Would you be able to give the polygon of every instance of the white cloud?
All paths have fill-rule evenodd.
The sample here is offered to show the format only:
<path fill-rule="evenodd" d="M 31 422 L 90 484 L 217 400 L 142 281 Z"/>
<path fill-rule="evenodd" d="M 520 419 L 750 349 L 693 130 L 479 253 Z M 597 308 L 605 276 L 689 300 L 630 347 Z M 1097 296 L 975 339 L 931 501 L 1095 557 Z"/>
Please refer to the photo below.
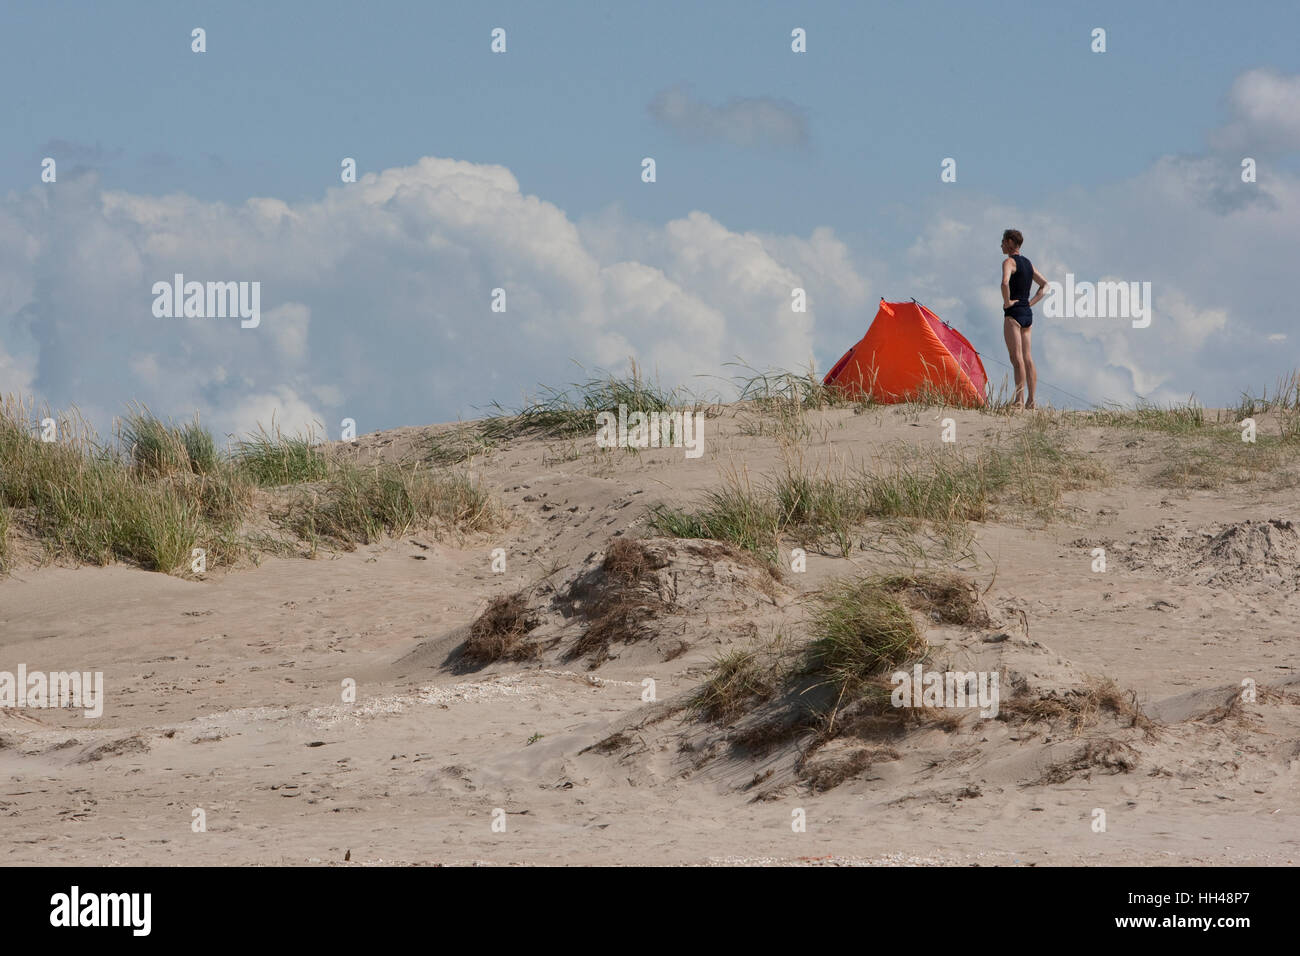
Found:
<path fill-rule="evenodd" d="M 574 361 L 621 370 L 628 357 L 672 382 L 690 382 L 696 374 L 715 374 L 738 353 L 755 364 L 779 364 L 812 355 L 816 317 L 857 305 L 863 290 L 846 248 L 825 228 L 806 238 L 738 234 L 698 211 L 661 227 L 627 220 L 615 210 L 591 224 L 577 224 L 551 203 L 521 193 L 515 176 L 502 167 L 427 157 L 411 167 L 389 169 L 300 204 L 259 197 L 234 206 L 179 194 L 157 197 L 102 191 L 93 174 L 0 200 L 0 248 L 16 254 L 0 258 L 0 338 L 10 357 L 5 383 L 51 402 L 96 410 L 100 429 L 131 400 L 143 401 L 160 414 L 186 419 L 196 410 L 217 432 L 239 432 L 275 414 L 282 426 L 352 416 L 361 430 L 450 419 L 498 399 L 510 405 L 539 384 L 571 381 Z M 261 325 L 244 330 L 237 319 L 155 318 L 152 284 L 171 281 L 177 272 L 188 281 L 260 281 Z M 790 289 L 798 283 L 810 287 L 811 312 L 790 312 Z M 490 311 L 492 289 L 506 288 L 508 312 Z"/>
<path fill-rule="evenodd" d="M 1227 123 L 1212 135 L 1211 142 L 1217 148 L 1240 151 L 1243 155 L 1300 150 L 1300 75 L 1282 73 L 1273 69 L 1255 69 L 1240 75 L 1234 82 L 1228 97 L 1230 117 Z"/>
<path fill-rule="evenodd" d="M 306 358 L 308 333 L 311 311 L 309 307 L 300 303 L 288 302 L 265 313 L 262 318 L 268 323 L 268 329 L 285 359 L 292 361 L 301 361 Z"/>
<path fill-rule="evenodd" d="M 290 388 L 278 387 L 268 391 L 239 397 L 223 414 L 223 420 L 230 424 L 222 433 L 241 437 L 254 432 L 261 426 L 268 432 L 279 432 L 285 435 L 309 435 L 319 440 L 340 438 L 339 422 L 328 422 Z"/>

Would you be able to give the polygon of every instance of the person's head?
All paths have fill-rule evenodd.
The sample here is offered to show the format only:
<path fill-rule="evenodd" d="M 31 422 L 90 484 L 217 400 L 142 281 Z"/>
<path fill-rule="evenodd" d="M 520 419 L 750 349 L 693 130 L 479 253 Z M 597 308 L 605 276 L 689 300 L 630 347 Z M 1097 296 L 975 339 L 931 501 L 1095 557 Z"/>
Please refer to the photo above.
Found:
<path fill-rule="evenodd" d="M 1023 243 L 1023 235 L 1019 230 L 1013 229 L 1006 229 L 1003 234 L 1001 246 L 1003 253 L 1010 255 L 1018 253 Z"/>

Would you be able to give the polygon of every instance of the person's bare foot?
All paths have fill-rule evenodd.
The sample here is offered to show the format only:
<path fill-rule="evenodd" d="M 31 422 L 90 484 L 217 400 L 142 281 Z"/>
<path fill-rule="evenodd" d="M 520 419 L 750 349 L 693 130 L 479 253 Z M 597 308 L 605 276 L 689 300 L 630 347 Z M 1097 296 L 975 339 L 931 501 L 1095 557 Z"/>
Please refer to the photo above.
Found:
<path fill-rule="evenodd" d="M 1026 410 L 1033 410 L 1036 408 L 1036 404 L 1032 401 L 1023 406 Z"/>

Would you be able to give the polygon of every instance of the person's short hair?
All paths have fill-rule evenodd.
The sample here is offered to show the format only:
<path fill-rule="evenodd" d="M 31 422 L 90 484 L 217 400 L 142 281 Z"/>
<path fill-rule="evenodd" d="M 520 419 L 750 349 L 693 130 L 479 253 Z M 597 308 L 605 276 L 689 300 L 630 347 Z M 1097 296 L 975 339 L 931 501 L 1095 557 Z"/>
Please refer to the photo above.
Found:
<path fill-rule="evenodd" d="M 1003 234 L 1003 240 L 1010 240 L 1018 247 L 1023 245 L 1023 235 L 1019 230 L 1013 229 L 1006 229 Z"/>

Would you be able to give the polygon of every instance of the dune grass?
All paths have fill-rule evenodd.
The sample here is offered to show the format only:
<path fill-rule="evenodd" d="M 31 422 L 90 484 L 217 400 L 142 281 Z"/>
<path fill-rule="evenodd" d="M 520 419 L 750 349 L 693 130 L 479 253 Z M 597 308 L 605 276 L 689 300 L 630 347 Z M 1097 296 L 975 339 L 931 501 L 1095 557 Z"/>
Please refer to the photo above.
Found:
<path fill-rule="evenodd" d="M 812 626 L 814 637 L 808 648 L 804 672 L 833 687 L 837 701 L 856 695 L 872 680 L 922 658 L 928 646 L 908 609 L 894 592 L 879 581 L 870 579 L 837 581 L 819 592 L 817 609 Z"/>
<path fill-rule="evenodd" d="M 128 412 L 119 425 L 119 435 L 130 459 L 137 468 L 151 475 L 165 475 L 192 470 L 187 448 L 178 429 L 165 423 L 149 414 L 146 408 L 142 406 Z"/>
<path fill-rule="evenodd" d="M 204 551 L 207 568 L 236 564 L 242 557 L 255 555 L 267 541 L 248 526 L 261 512 L 254 506 L 259 487 L 273 488 L 287 503 L 284 511 L 273 515 L 281 527 L 314 546 L 323 539 L 347 547 L 418 527 L 476 530 L 492 526 L 501 516 L 488 495 L 465 476 L 384 465 L 367 467 L 331 459 L 306 436 L 288 436 L 263 430 L 236 444 L 232 455 L 221 456 L 210 433 L 196 422 L 179 427 L 156 418 L 143 406 L 132 407 L 118 425 L 116 444 L 100 446 L 74 415 L 62 440 L 41 441 L 33 408 L 11 395 L 0 404 L 0 506 L 9 525 L 14 511 L 21 511 L 51 558 L 99 565 L 122 560 L 156 572 L 188 574 L 196 547 Z"/>
<path fill-rule="evenodd" d="M 444 466 L 455 465 L 486 455 L 497 447 L 497 439 L 489 438 L 484 432 L 486 422 L 473 421 L 469 422 L 459 422 L 452 426 L 441 429 L 431 435 L 428 442 L 427 459 L 431 464 Z"/>
<path fill-rule="evenodd" d="M 1193 441 L 1181 439 L 1169 443 L 1160 456 L 1163 463 L 1155 475 L 1155 481 L 1163 487 L 1190 490 L 1217 490 L 1231 484 L 1244 484 L 1270 479 L 1275 490 L 1295 487 L 1300 481 L 1293 467 L 1299 458 L 1300 435 L 1258 433 L 1254 442 L 1242 441 L 1239 428 L 1211 429 Z"/>
<path fill-rule="evenodd" d="M 2 502 L 0 502 L 0 575 L 7 573 L 10 560 L 10 554 L 9 533 L 11 520 L 9 508 Z"/>
<path fill-rule="evenodd" d="M 236 442 L 233 448 L 232 457 L 234 467 L 255 484 L 261 487 L 273 487 L 325 480 L 330 476 L 330 464 L 321 450 L 313 432 L 289 436 L 273 426 L 270 431 L 260 427 L 258 431 Z"/>
<path fill-rule="evenodd" d="M 791 406 L 811 410 L 872 404 L 869 398 L 850 398 L 843 390 L 826 386 L 811 368 L 806 371 L 793 371 L 774 369 L 760 371 L 742 363 L 728 363 L 728 367 L 741 370 L 731 376 L 741 402 L 752 402 L 761 410 L 783 411 Z"/>
<path fill-rule="evenodd" d="M 1039 694 L 1017 693 L 1000 703 L 998 719 L 1019 724 L 1046 724 L 1050 730 L 1065 726 L 1072 736 L 1078 737 L 1087 729 L 1098 724 L 1104 714 L 1109 714 L 1141 730 L 1148 739 L 1156 735 L 1156 724 L 1144 712 L 1134 691 L 1121 689 L 1113 679 L 1095 675 L 1085 675 L 1084 684 L 1062 694 Z"/>
<path fill-rule="evenodd" d="M 1244 392 L 1234 414 L 1236 421 L 1270 412 L 1284 413 L 1288 419 L 1294 419 L 1300 411 L 1300 368 L 1278 378 L 1270 395 L 1268 388 L 1263 389 L 1258 397 Z"/>
<path fill-rule="evenodd" d="M 1218 490 L 1228 485 L 1270 481 L 1275 491 L 1300 485 L 1300 477 L 1291 466 L 1297 462 L 1297 451 L 1300 446 L 1300 370 L 1280 379 L 1272 390 L 1265 389 L 1258 398 L 1244 393 L 1237 407 L 1210 413 L 1192 398 L 1188 402 L 1163 405 L 1141 401 L 1132 407 L 1113 405 L 1104 409 L 1064 414 L 1064 420 L 1077 425 L 1153 433 L 1167 437 L 1159 452 L 1160 465 L 1153 478 L 1160 487 L 1188 490 Z M 1246 418 L 1256 419 L 1255 441 L 1242 441 L 1242 423 Z"/>
<path fill-rule="evenodd" d="M 133 405 L 119 423 L 118 430 L 119 443 L 135 467 L 151 476 L 162 476 L 185 472 L 201 475 L 214 474 L 219 468 L 219 458 L 213 436 L 195 420 L 179 427 L 171 423 L 165 423 L 156 417 L 144 405 Z"/>
<path fill-rule="evenodd" d="M 500 595 L 493 599 L 483 613 L 471 623 L 469 636 L 465 643 L 461 658 L 465 670 L 480 667 L 503 660 L 524 661 L 536 658 L 540 648 L 525 639 L 527 634 L 538 625 L 537 617 L 529 609 L 526 590 L 507 595 Z"/>
<path fill-rule="evenodd" d="M 834 408 L 851 407 L 861 412 L 873 404 L 869 396 L 850 396 L 840 389 L 823 385 L 822 380 L 811 370 L 796 372 L 774 369 L 759 371 L 741 363 L 729 363 L 740 371 L 731 377 L 738 399 L 751 414 L 741 421 L 740 432 L 751 437 L 772 437 L 784 443 L 792 443 L 812 438 L 813 429 L 809 422 L 808 413 Z"/>
<path fill-rule="evenodd" d="M 1117 405 L 1112 405 L 1080 414 L 1076 419 L 1082 424 L 1111 428 L 1127 428 L 1157 431 L 1170 434 L 1183 435 L 1200 431 L 1207 423 L 1205 409 L 1193 398 L 1185 403 L 1173 403 L 1164 405 L 1139 400 L 1133 408 Z"/>
<path fill-rule="evenodd" d="M 989 620 L 973 582 L 953 574 L 916 571 L 908 574 L 868 575 L 832 581 L 810 597 L 815 605 L 808 627 L 808 640 L 798 648 L 780 635 L 768 643 L 730 650 L 714 659 L 707 678 L 691 697 L 690 708 L 697 718 L 726 723 L 783 693 L 805 710 L 807 719 L 786 723 L 813 728 L 831 712 L 813 702 L 814 697 L 841 707 L 866 701 L 873 705 L 888 704 L 887 675 L 926 659 L 930 647 L 912 611 L 946 624 L 969 628 L 985 627 Z"/>
<path fill-rule="evenodd" d="M 781 517 L 770 498 L 749 485 L 748 480 L 733 473 L 725 477 L 722 488 L 706 492 L 700 505 L 691 510 L 658 504 L 649 509 L 648 524 L 652 530 L 678 538 L 704 538 L 727 542 L 774 562 L 782 526 Z"/>
<path fill-rule="evenodd" d="M 1031 419 L 1005 442 L 966 454 L 954 448 L 897 447 L 882 457 L 875 468 L 837 471 L 807 467 L 788 458 L 782 471 L 756 483 L 734 471 L 725 475 L 721 488 L 709 491 L 693 509 L 661 504 L 651 507 L 647 521 L 656 532 L 679 537 L 701 537 L 724 540 L 774 561 L 784 536 L 812 544 L 829 538 L 845 555 L 851 549 L 856 530 L 869 520 L 927 522 L 943 530 L 968 521 L 987 521 L 999 510 L 1047 521 L 1055 517 L 1063 493 L 1107 478 L 1104 468 L 1071 450 L 1064 430 L 1044 417 Z"/>
<path fill-rule="evenodd" d="M 879 575 L 868 579 L 869 583 L 889 593 L 897 594 L 912 607 L 938 622 L 965 627 L 986 627 L 990 622 L 989 614 L 981 602 L 979 593 L 973 582 L 957 574 L 942 572 L 928 573 L 912 572 Z"/>
<path fill-rule="evenodd" d="M 463 474 L 440 474 L 412 465 L 366 467 L 342 463 L 331 463 L 324 483 L 297 494 L 281 518 L 281 525 L 308 542 L 323 541 L 346 549 L 374 542 L 387 535 L 399 536 L 415 529 L 448 527 L 464 532 L 487 530 L 498 525 L 501 516 L 489 494 Z"/>
<path fill-rule="evenodd" d="M 1271 390 L 1265 387 L 1258 396 L 1244 392 L 1236 407 L 1216 411 L 1213 416 L 1192 396 L 1187 402 L 1162 404 L 1139 400 L 1134 406 L 1111 404 L 1103 408 L 1066 414 L 1072 423 L 1088 426 L 1159 432 L 1182 438 L 1206 438 L 1216 441 L 1230 436 L 1238 438 L 1242 420 L 1271 414 L 1274 420 L 1269 424 L 1260 423 L 1262 435 L 1286 443 L 1300 441 L 1300 369 L 1279 378 Z"/>
<path fill-rule="evenodd" d="M 711 664 L 709 676 L 691 696 L 688 707 L 691 714 L 700 719 L 716 722 L 727 722 L 738 716 L 753 702 L 769 700 L 778 689 L 778 677 L 776 671 L 764 662 L 758 649 L 737 649 L 718 656 Z"/>
<path fill-rule="evenodd" d="M 816 772 L 809 759 L 830 740 L 846 735 L 869 738 L 894 735 L 911 726 L 928 725 L 950 730 L 961 723 L 961 716 L 938 708 L 899 708 L 892 705 L 890 674 L 927 660 L 931 649 L 914 611 L 963 627 L 977 627 L 987 620 L 972 583 L 948 574 L 913 573 L 909 575 L 865 576 L 834 581 L 810 596 L 814 607 L 803 644 L 790 643 L 781 635 L 770 641 L 728 651 L 715 659 L 707 676 L 688 700 L 692 718 L 731 726 L 731 748 L 760 754 L 780 745 L 795 744 L 799 751 L 796 773 Z"/>
<path fill-rule="evenodd" d="M 543 389 L 543 397 L 509 414 L 487 420 L 484 435 L 490 440 L 499 440 L 524 434 L 537 433 L 549 438 L 568 438 L 596 434 L 596 414 L 603 411 L 616 411 L 621 404 L 631 411 L 651 412 L 686 409 L 693 410 L 699 406 L 699 400 L 682 389 L 666 389 L 643 378 L 634 364 L 628 377 L 608 375 L 573 384 L 564 390 Z"/>
<path fill-rule="evenodd" d="M 630 412 L 698 411 L 707 403 L 685 389 L 667 389 L 645 378 L 633 362 L 630 371 L 624 377 L 605 372 L 562 389 L 541 385 L 539 396 L 512 410 L 496 402 L 491 406 L 497 414 L 478 421 L 461 423 L 454 428 L 441 430 L 429 440 L 429 459 L 436 463 L 454 464 L 490 451 L 506 441 L 527 436 L 537 436 L 554 441 L 572 440 L 597 434 L 597 413 L 614 412 L 623 404 Z"/>
<path fill-rule="evenodd" d="M 30 513 L 32 524 L 52 556 L 96 565 L 123 559 L 150 570 L 175 572 L 190 564 L 192 548 L 205 548 L 211 560 L 229 560 L 238 549 L 233 535 L 247 508 L 248 498 L 237 477 L 224 474 L 196 474 L 179 431 L 134 410 L 119 434 L 131 443 L 109 448 L 97 446 L 80 427 L 69 440 L 44 442 L 29 425 L 31 409 L 11 396 L 0 407 L 0 504 Z"/>

